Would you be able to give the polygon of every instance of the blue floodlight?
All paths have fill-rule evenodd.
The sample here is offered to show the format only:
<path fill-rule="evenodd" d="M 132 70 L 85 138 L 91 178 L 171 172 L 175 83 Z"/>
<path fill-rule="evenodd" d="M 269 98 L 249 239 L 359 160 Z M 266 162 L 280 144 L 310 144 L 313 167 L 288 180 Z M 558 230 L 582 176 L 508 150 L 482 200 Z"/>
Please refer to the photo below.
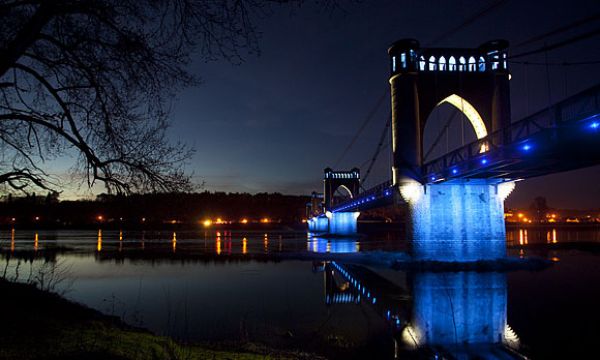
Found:
<path fill-rule="evenodd" d="M 482 160 L 480 161 L 482 165 L 486 165 L 488 162 L 489 161 L 485 158 L 482 158 L 484 159 L 480 159 Z"/>
<path fill-rule="evenodd" d="M 589 126 L 591 129 L 595 130 L 600 128 L 600 122 L 596 121 L 592 122 Z"/>
<path fill-rule="evenodd" d="M 436 177 L 435 176 L 431 176 L 430 180 L 431 178 L 431 181 L 435 181 L 436 179 Z"/>
<path fill-rule="evenodd" d="M 452 174 L 455 175 L 459 172 L 458 171 L 457 169 L 452 169 Z"/>
<path fill-rule="evenodd" d="M 525 144 L 522 146 L 522 150 L 527 151 L 531 150 L 532 148 L 533 147 L 529 144 Z"/>

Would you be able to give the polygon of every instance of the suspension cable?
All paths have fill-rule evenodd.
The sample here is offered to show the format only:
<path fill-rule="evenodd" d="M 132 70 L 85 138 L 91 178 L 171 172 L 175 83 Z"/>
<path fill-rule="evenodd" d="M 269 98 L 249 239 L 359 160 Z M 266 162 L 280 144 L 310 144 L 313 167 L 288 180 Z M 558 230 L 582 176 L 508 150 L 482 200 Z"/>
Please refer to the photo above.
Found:
<path fill-rule="evenodd" d="M 542 34 L 538 35 L 526 40 L 520 42 L 513 46 L 513 48 L 519 47 L 530 44 L 560 33 L 571 30 L 575 28 L 594 21 L 600 20 L 600 13 L 596 13 L 596 14 L 577 20 L 568 24 Z"/>
<path fill-rule="evenodd" d="M 577 62 L 547 62 L 549 63 L 542 62 L 520 61 L 515 61 L 509 60 L 508 63 L 528 66 L 530 65 L 533 66 L 572 66 L 589 65 L 600 64 L 600 60 L 579 61 Z"/>
<path fill-rule="evenodd" d="M 335 163 L 333 167 L 337 167 L 352 147 L 356 141 L 368 124 L 374 117 L 374 116 L 380 107 L 387 96 L 388 92 L 387 87 L 386 90 L 378 100 L 374 108 L 370 112 L 352 139 Z"/>
<path fill-rule="evenodd" d="M 448 129 L 452 121 L 453 121 L 457 114 L 457 112 L 453 112 L 451 117 L 449 117 L 444 126 L 439 133 L 437 137 L 426 153 L 423 158 L 426 160 L 438 144 L 440 141 L 442 137 Z"/>
<path fill-rule="evenodd" d="M 535 54 L 545 52 L 576 43 L 577 42 L 593 37 L 600 34 L 600 27 L 595 29 L 578 35 L 552 44 L 542 46 L 540 48 L 528 51 L 518 54 L 509 56 L 508 59 L 513 59 L 526 56 Z"/>
<path fill-rule="evenodd" d="M 461 23 L 455 27 L 443 33 L 428 43 L 427 46 L 433 45 L 443 40 L 456 33 L 464 28 L 480 19 L 505 2 L 507 0 L 496 0 L 481 10 L 473 14 L 467 18 Z"/>
<path fill-rule="evenodd" d="M 362 180 L 363 184 L 367 180 L 376 161 L 381 151 L 386 138 L 388 133 L 391 122 L 391 111 L 381 134 L 378 144 L 374 153 L 370 161 L 369 167 L 368 167 L 366 172 Z"/>

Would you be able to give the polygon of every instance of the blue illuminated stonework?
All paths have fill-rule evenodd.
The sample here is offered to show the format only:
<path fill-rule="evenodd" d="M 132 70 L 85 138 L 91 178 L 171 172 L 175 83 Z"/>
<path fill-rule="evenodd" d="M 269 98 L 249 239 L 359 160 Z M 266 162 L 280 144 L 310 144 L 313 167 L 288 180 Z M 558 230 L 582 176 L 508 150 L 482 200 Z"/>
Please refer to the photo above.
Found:
<path fill-rule="evenodd" d="M 323 215 L 315 217 L 314 217 L 308 220 L 308 225 L 309 231 L 313 232 L 322 233 L 328 232 L 329 228 L 329 219 Z"/>
<path fill-rule="evenodd" d="M 356 212 L 336 212 L 331 214 L 329 225 L 329 233 L 337 235 L 352 235 L 357 233 L 357 219 L 360 213 Z"/>
<path fill-rule="evenodd" d="M 321 233 L 332 235 L 353 235 L 357 234 L 357 220 L 360 213 L 358 212 L 333 212 L 335 213 L 328 212 L 326 216 L 322 215 L 308 219 L 308 227 L 310 232 Z"/>
<path fill-rule="evenodd" d="M 472 183 L 427 185 L 419 196 L 409 203 L 409 235 L 412 240 L 412 253 L 415 259 L 420 260 L 451 261 L 470 261 L 499 259 L 506 256 L 504 212 L 504 198 L 498 192 L 498 186 L 492 183 L 482 182 Z"/>

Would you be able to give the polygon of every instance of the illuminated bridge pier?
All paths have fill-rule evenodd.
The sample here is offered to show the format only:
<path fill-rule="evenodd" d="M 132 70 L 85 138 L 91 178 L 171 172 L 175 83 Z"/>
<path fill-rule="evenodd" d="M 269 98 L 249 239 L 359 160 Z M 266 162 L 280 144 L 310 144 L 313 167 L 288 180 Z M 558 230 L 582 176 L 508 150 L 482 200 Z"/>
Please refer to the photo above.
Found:
<path fill-rule="evenodd" d="M 452 261 L 471 261 L 500 259 L 506 256 L 504 212 L 504 200 L 514 187 L 514 182 L 500 183 L 491 180 L 474 180 L 457 183 L 449 183 L 433 184 L 424 186 L 419 184 L 400 186 L 401 197 L 408 202 L 410 221 L 408 225 L 413 257 L 417 260 Z"/>
<path fill-rule="evenodd" d="M 390 58 L 392 179 L 360 193 L 358 169 L 343 173 L 325 169 L 325 194 L 322 208 L 313 210 L 309 222 L 309 230 L 331 234 L 350 234 L 356 232 L 356 220 L 361 211 L 390 205 L 407 206 L 408 212 L 406 222 L 413 255 L 416 260 L 450 261 L 455 262 L 499 259 L 505 257 L 504 201 L 519 180 L 600 164 L 600 85 L 595 86 L 516 122 L 511 121 L 508 57 L 508 42 L 501 40 L 490 41 L 476 48 L 421 48 L 417 40 L 405 39 L 395 43 L 387 50 Z M 458 110 L 472 127 L 476 140 L 425 163 L 423 153 L 425 126 L 432 114 L 441 104 L 448 104 Z M 337 202 L 331 193 L 337 188 L 348 188 L 351 197 Z"/>

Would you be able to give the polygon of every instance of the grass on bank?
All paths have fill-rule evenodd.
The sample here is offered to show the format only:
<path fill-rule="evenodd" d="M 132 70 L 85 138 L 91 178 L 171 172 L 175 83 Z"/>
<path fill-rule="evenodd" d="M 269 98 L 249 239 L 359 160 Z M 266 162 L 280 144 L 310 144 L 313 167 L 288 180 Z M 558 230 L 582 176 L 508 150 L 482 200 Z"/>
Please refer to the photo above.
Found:
<path fill-rule="evenodd" d="M 69 359 L 104 360 L 171 359 L 175 360 L 220 359 L 252 360 L 257 359 L 308 359 L 314 357 L 307 354 L 280 353 L 257 347 L 255 352 L 248 352 L 243 349 L 219 350 L 198 346 L 183 346 L 166 337 L 154 335 L 142 329 L 133 328 L 124 324 L 117 318 L 104 315 L 94 310 L 67 300 L 55 294 L 39 290 L 33 286 L 0 280 L 0 308 L 2 323 L 0 330 L 0 359 Z"/>

